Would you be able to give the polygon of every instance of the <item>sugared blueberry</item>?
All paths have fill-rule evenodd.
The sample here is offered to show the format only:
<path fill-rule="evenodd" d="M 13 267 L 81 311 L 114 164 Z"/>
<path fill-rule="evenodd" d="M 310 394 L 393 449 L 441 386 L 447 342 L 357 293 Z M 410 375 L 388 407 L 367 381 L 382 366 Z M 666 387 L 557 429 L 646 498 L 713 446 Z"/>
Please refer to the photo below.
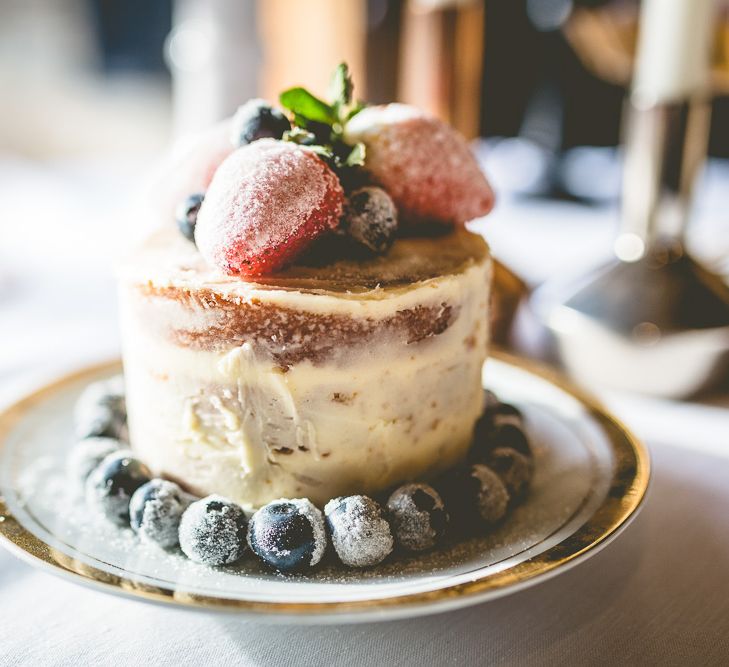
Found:
<path fill-rule="evenodd" d="M 67 471 L 70 479 L 77 483 L 85 484 L 87 478 L 106 456 L 121 449 L 123 445 L 118 439 L 104 437 L 91 437 L 78 441 L 72 449 L 67 462 Z"/>
<path fill-rule="evenodd" d="M 492 450 L 507 447 L 515 450 L 527 458 L 531 458 L 533 454 L 528 436 L 522 427 L 512 423 L 498 424 L 490 437 Z"/>
<path fill-rule="evenodd" d="M 196 193 L 189 196 L 178 205 L 175 216 L 179 231 L 191 242 L 195 242 L 194 234 L 198 213 L 204 199 L 204 193 Z"/>
<path fill-rule="evenodd" d="M 110 437 L 127 441 L 126 409 L 123 376 L 118 376 L 108 380 L 95 382 L 87 386 L 77 401 L 74 412 L 74 421 L 76 436 L 81 439 L 91 437 Z"/>
<path fill-rule="evenodd" d="M 212 495 L 192 503 L 183 514 L 179 529 L 179 540 L 182 551 L 189 559 L 205 565 L 218 566 L 232 563 L 241 558 L 246 549 L 246 535 L 248 523 L 245 513 L 239 505 L 221 496 Z"/>
<path fill-rule="evenodd" d="M 194 498 L 183 491 L 176 483 L 161 479 L 154 479 L 139 487 L 134 493 L 129 504 L 130 522 L 132 528 L 143 541 L 150 542 L 164 548 L 175 547 L 179 542 L 178 532 L 182 515 Z"/>
<path fill-rule="evenodd" d="M 500 401 L 497 395 L 491 390 L 485 389 L 483 393 L 484 405 L 483 411 L 486 413 L 500 405 Z"/>
<path fill-rule="evenodd" d="M 397 211 L 391 198 L 382 188 L 368 186 L 356 190 L 350 194 L 346 202 L 340 229 L 357 243 L 376 253 L 382 253 L 388 250 L 394 241 L 397 224 Z"/>
<path fill-rule="evenodd" d="M 343 564 L 354 567 L 364 567 L 378 564 L 392 552 L 394 541 L 390 527 L 379 504 L 370 498 L 362 495 L 336 498 L 328 502 L 324 510 L 326 522 L 334 549 Z"/>
<path fill-rule="evenodd" d="M 514 425 L 521 428 L 524 423 L 524 418 L 522 412 L 516 407 L 507 403 L 498 402 L 494 404 L 487 399 L 485 408 L 482 415 L 482 424 L 490 432 L 503 425 Z"/>
<path fill-rule="evenodd" d="M 478 424 L 475 430 L 473 443 L 469 455 L 469 461 L 487 463 L 494 449 L 505 447 L 514 449 L 527 458 L 531 458 L 533 454 L 528 436 L 520 426 L 509 423 L 495 426 L 491 424 L 482 429 Z"/>
<path fill-rule="evenodd" d="M 512 447 L 524 455 L 530 457 L 532 453 L 530 444 L 524 428 L 524 419 L 520 410 L 512 405 L 504 403 L 490 404 L 487 398 L 486 408 L 477 422 L 474 432 L 473 444 L 470 453 L 470 461 L 486 463 L 493 449 L 506 446 Z"/>
<path fill-rule="evenodd" d="M 85 491 L 88 504 L 102 513 L 107 519 L 121 526 L 129 525 L 129 505 L 131 498 L 136 490 L 151 479 L 152 475 L 148 467 L 140 461 L 128 450 L 121 450 L 106 456 L 87 478 Z"/>
<path fill-rule="evenodd" d="M 247 537 L 250 548 L 264 563 L 280 571 L 288 571 L 299 570 L 314 566 L 321 560 L 326 548 L 326 534 L 322 512 L 307 499 L 281 499 L 270 503 L 259 509 L 252 517 L 249 524 Z"/>
<path fill-rule="evenodd" d="M 242 146 L 263 138 L 281 139 L 284 133 L 291 128 L 290 122 L 280 110 L 274 108 L 263 99 L 251 99 L 239 108 L 235 114 L 232 121 L 231 138 L 234 146 Z"/>
<path fill-rule="evenodd" d="M 448 522 L 448 516 L 441 497 L 430 485 L 422 483 L 412 483 L 401 486 L 392 493 L 387 503 L 393 531 L 398 545 L 409 551 L 424 551 L 432 548 L 442 539 L 445 534 Z"/>
<path fill-rule="evenodd" d="M 497 426 L 503 424 L 513 424 L 518 426 L 522 426 L 524 422 L 524 418 L 522 412 L 516 406 L 506 403 L 500 403 L 487 411 L 491 418 L 493 423 Z"/>
<path fill-rule="evenodd" d="M 488 459 L 488 465 L 502 480 L 513 500 L 520 500 L 525 493 L 531 480 L 533 468 L 531 459 L 511 447 L 498 447 L 492 451 Z"/>
<path fill-rule="evenodd" d="M 465 468 L 454 470 L 444 478 L 440 489 L 451 520 L 461 531 L 472 532 L 494 525 L 505 516 L 509 502 L 509 494 L 503 481 L 493 470 L 482 464 L 474 464 Z"/>

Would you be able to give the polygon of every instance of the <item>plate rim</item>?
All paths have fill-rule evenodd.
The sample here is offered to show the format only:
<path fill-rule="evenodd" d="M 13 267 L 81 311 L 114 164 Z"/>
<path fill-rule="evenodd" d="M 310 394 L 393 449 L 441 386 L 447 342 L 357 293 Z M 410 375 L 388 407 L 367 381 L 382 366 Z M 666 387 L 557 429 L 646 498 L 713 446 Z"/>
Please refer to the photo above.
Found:
<path fill-rule="evenodd" d="M 635 517 L 642 506 L 649 485 L 651 464 L 647 448 L 589 392 L 575 385 L 553 368 L 502 350 L 491 350 L 489 357 L 528 372 L 552 384 L 580 402 L 604 433 L 611 446 L 616 463 L 607 495 L 586 522 L 573 533 L 547 550 L 513 566 L 460 584 L 454 584 L 433 590 L 387 597 L 345 601 L 311 602 L 277 602 L 236 599 L 184 593 L 141 585 L 124 576 L 114 575 L 85 564 L 76 568 L 73 558 L 51 547 L 19 523 L 10 511 L 0 491 L 0 543 L 16 556 L 55 575 L 105 592 L 121 594 L 126 597 L 180 608 L 241 613 L 261 618 L 326 620 L 333 617 L 342 622 L 375 616 L 402 617 L 439 612 L 500 597 L 546 580 L 576 565 L 596 553 L 618 536 Z M 116 359 L 83 367 L 42 386 L 4 409 L 0 414 L 0 451 L 16 423 L 38 404 L 75 382 L 121 368 L 121 360 Z"/>

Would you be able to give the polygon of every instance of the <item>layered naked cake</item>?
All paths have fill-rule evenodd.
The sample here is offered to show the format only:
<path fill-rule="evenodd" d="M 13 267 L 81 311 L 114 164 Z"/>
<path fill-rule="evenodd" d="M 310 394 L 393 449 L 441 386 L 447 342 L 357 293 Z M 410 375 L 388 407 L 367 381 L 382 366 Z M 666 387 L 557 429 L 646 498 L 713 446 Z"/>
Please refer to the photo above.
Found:
<path fill-rule="evenodd" d="M 156 234 L 123 265 L 121 287 L 124 357 L 131 446 L 153 469 L 182 482 L 197 494 L 219 493 L 247 506 L 259 506 L 278 497 L 308 497 L 321 504 L 338 495 L 375 492 L 406 480 L 431 477 L 463 458 L 482 408 L 481 373 L 488 343 L 487 308 L 491 265 L 486 245 L 480 237 L 458 228 L 441 237 L 399 238 L 387 253 L 367 259 L 343 259 L 318 266 L 297 265 L 270 275 L 245 280 L 224 274 L 206 264 L 194 246 L 173 231 Z"/>
<path fill-rule="evenodd" d="M 404 481 L 430 478 L 464 458 L 482 408 L 481 369 L 487 352 L 491 262 L 485 241 L 464 229 L 465 221 L 490 212 L 494 195 L 463 138 L 439 119 L 406 105 L 372 106 L 354 102 L 346 66 L 341 65 L 332 80 L 333 100 L 323 101 L 302 88 L 291 88 L 279 97 L 285 111 L 252 99 L 232 118 L 216 126 L 176 162 L 167 192 L 189 192 L 176 213 L 178 230 L 160 231 L 122 265 L 121 299 L 129 429 L 132 448 L 153 470 L 177 481 L 198 495 L 217 494 L 252 508 L 278 498 L 307 498 L 320 505 L 337 496 L 377 492 Z M 164 188 L 159 189 L 157 210 L 166 210 Z"/>

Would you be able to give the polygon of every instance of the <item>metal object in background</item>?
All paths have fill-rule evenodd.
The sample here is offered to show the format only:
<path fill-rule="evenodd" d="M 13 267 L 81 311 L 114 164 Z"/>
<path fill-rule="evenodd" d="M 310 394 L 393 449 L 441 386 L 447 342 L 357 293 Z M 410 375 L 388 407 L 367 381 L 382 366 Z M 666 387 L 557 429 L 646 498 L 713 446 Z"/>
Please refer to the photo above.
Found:
<path fill-rule="evenodd" d="M 622 227 L 614 246 L 616 261 L 573 285 L 555 302 L 548 301 L 549 285 L 534 295 L 534 304 L 554 340 L 560 360 L 578 380 L 590 385 L 605 386 L 671 397 L 686 397 L 725 377 L 729 366 L 729 290 L 722 280 L 691 257 L 685 249 L 684 234 L 690 217 L 693 186 L 705 156 L 709 124 L 708 76 L 708 49 L 713 7 L 712 0 L 648 0 L 644 3 L 635 84 L 627 109 Z"/>

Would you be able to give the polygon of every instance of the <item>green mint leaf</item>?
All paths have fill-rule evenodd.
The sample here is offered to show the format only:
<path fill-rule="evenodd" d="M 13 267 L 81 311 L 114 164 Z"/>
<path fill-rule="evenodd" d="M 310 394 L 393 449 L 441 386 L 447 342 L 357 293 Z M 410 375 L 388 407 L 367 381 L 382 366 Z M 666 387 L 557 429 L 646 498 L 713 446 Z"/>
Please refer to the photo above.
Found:
<path fill-rule="evenodd" d="M 336 111 L 352 102 L 353 82 L 346 63 L 340 63 L 335 70 L 332 76 L 329 87 L 328 94 L 329 98 L 332 102 L 332 105 Z"/>
<path fill-rule="evenodd" d="M 362 166 L 365 164 L 366 150 L 365 146 L 362 142 L 355 144 L 345 161 L 345 166 Z"/>
<path fill-rule="evenodd" d="M 282 92 L 279 97 L 280 104 L 292 112 L 296 116 L 300 116 L 308 120 L 320 122 L 331 125 L 338 120 L 336 113 L 332 107 L 313 95 L 305 89 L 300 87 L 295 87 Z"/>
<path fill-rule="evenodd" d="M 306 118 L 297 113 L 293 113 L 293 121 L 294 125 L 300 128 L 306 128 L 308 122 Z"/>

